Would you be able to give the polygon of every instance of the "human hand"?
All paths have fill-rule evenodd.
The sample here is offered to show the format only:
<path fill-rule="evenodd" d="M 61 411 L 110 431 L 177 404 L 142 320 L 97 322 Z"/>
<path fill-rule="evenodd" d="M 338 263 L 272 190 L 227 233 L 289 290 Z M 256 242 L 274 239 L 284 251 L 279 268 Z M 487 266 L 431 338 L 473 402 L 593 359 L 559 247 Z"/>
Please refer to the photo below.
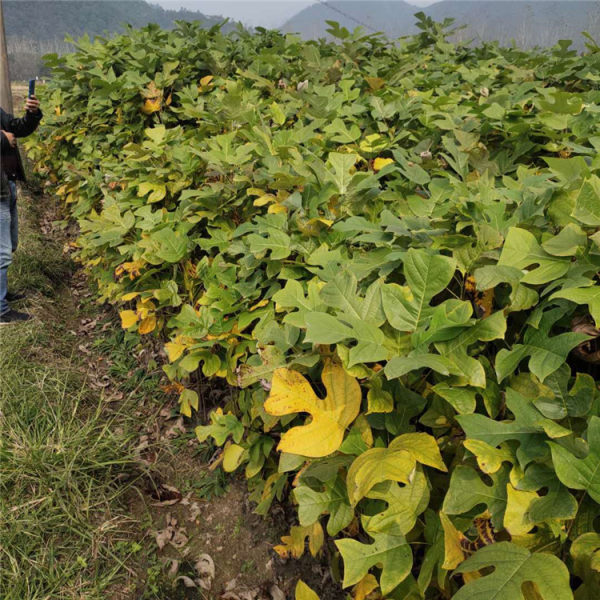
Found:
<path fill-rule="evenodd" d="M 30 96 L 32 97 L 27 97 L 25 101 L 25 107 L 26 111 L 33 113 L 35 113 L 39 111 L 40 103 L 36 96 Z"/>
<path fill-rule="evenodd" d="M 11 147 L 16 147 L 17 143 L 17 141 L 15 135 L 7 131 L 3 130 L 1 130 L 1 132 L 7 139 Z"/>

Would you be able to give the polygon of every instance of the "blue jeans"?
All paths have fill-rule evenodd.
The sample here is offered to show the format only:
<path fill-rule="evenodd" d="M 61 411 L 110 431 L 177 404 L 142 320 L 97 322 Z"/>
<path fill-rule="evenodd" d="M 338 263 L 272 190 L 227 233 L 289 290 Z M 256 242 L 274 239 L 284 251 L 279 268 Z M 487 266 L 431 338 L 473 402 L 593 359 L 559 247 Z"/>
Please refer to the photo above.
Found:
<path fill-rule="evenodd" d="M 12 260 L 12 253 L 16 250 L 18 243 L 18 231 L 17 198 L 16 185 L 14 181 L 9 181 L 10 193 L 9 197 L 0 200 L 0 315 L 5 314 L 10 308 L 6 298 L 8 291 L 8 285 L 7 272 Z"/>

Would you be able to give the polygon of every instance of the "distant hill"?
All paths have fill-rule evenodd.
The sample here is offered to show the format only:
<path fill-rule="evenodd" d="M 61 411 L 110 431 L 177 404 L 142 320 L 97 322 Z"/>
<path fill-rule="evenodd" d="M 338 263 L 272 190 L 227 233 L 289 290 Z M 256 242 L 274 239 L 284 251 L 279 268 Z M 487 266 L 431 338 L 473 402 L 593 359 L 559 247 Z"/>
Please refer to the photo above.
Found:
<path fill-rule="evenodd" d="M 422 9 L 405 2 L 395 0 L 363 2 L 355 1 L 341 1 L 337 0 L 323 4 L 319 3 L 304 9 L 285 23 L 279 30 L 286 32 L 300 33 L 304 38 L 311 39 L 327 36 L 326 31 L 328 27 L 325 20 L 334 20 L 351 31 L 361 24 L 365 25 L 368 30 L 382 31 L 393 37 L 397 37 L 417 31 L 414 25 L 414 14 Z"/>
<path fill-rule="evenodd" d="M 426 8 L 424 12 L 438 22 L 448 17 L 454 18 L 456 24 L 467 24 L 467 29 L 459 34 L 463 40 L 473 38 L 477 41 L 497 40 L 504 44 L 510 44 L 513 40 L 518 46 L 526 48 L 537 46 L 552 46 L 562 39 L 571 39 L 577 48 L 582 49 L 584 42 L 580 32 L 587 31 L 600 42 L 600 2 L 591 0 L 585 1 L 537 1 L 531 2 L 492 0 L 481 2 L 474 2 L 466 0 L 451 0 L 437 3 Z"/>
<path fill-rule="evenodd" d="M 468 0 L 448 0 L 420 8 L 405 2 L 383 1 L 368 2 L 348 0 L 320 3 L 305 9 L 284 24 L 281 31 L 299 33 L 306 38 L 326 37 L 327 20 L 334 20 L 351 30 L 361 23 L 368 30 L 382 31 L 393 38 L 416 33 L 414 14 L 421 10 L 438 22 L 448 17 L 455 19 L 455 25 L 466 25 L 466 29 L 458 34 L 459 39 L 481 41 L 497 40 L 504 44 L 516 43 L 520 47 L 546 46 L 554 45 L 559 39 L 572 39 L 578 48 L 583 48 L 584 42 L 580 32 L 585 31 L 600 40 L 600 2 L 596 0 L 548 1 L 544 0 L 528 1 L 481 0 L 476 2 Z"/>
<path fill-rule="evenodd" d="M 77 38 L 87 33 L 91 36 L 122 31 L 122 25 L 126 23 L 138 28 L 154 22 L 164 28 L 171 28 L 176 20 L 195 21 L 203 21 L 208 28 L 224 20 L 220 17 L 206 16 L 199 12 L 187 10 L 166 10 L 159 6 L 140 0 L 104 0 L 100 1 L 86 0 L 47 0 L 43 1 L 19 0 L 3 0 L 3 8 L 11 75 L 12 79 L 24 79 L 44 73 L 41 55 L 50 52 L 61 52 L 67 50 L 69 46 L 63 42 L 66 34 Z"/>
<path fill-rule="evenodd" d="M 149 23 L 155 23 L 164 28 L 170 28 L 176 20 L 203 20 L 210 26 L 223 20 L 219 17 L 208 17 L 197 11 L 183 10 L 168 10 L 141 0 L 47 0 L 43 1 L 19 0 L 3 0 L 5 25 L 7 37 L 22 37 L 39 41 L 61 39 L 67 34 L 78 37 L 87 32 L 91 35 L 120 31 L 122 23 L 127 23 L 139 28 Z"/>

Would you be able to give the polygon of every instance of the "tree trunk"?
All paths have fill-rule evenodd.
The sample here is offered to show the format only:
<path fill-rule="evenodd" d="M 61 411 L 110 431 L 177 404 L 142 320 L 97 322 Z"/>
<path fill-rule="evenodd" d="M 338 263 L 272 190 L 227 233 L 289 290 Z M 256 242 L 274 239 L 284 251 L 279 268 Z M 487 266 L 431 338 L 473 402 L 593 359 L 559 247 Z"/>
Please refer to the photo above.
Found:
<path fill-rule="evenodd" d="M 2 0 L 0 0 L 0 105 L 6 112 L 13 113 L 12 98 L 10 83 L 10 77 L 8 63 L 8 58 L 4 25 Z"/>

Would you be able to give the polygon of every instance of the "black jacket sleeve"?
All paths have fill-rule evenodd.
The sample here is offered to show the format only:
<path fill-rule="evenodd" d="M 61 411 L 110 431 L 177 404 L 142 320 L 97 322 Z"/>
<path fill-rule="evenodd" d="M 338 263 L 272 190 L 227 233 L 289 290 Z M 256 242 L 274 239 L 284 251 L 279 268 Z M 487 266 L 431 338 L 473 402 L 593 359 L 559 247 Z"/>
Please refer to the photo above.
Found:
<path fill-rule="evenodd" d="M 12 133 L 17 137 L 25 137 L 33 133 L 38 126 L 43 114 L 39 109 L 36 113 L 26 112 L 24 117 L 20 118 L 17 118 L 1 109 L 0 117 L 1 123 L 1 129 Z M 5 140 L 3 135 L 2 146 L 4 150 Z"/>

